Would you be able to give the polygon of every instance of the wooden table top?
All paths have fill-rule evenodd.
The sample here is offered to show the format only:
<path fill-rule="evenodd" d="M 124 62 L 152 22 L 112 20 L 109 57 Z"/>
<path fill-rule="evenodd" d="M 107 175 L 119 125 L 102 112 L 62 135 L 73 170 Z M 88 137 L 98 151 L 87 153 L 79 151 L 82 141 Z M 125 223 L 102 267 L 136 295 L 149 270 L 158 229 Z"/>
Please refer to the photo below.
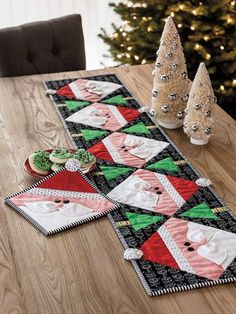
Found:
<path fill-rule="evenodd" d="M 236 301 L 236 291 L 235 284 L 229 284 L 166 295 L 158 297 L 149 297 L 144 290 L 131 264 L 123 259 L 123 248 L 109 221 L 106 217 L 47 238 L 31 224 L 2 201 L 0 215 L 0 313 L 44 313 L 74 313 L 78 314 L 135 313 L 181 314 L 186 313 L 235 313 Z M 52 147 L 56 145 L 72 147 L 59 118 L 44 90 L 43 80 L 83 77 L 93 75 L 113 73 L 117 74 L 124 84 L 141 104 L 145 105 L 150 102 L 150 93 L 152 84 L 151 65 L 126 67 L 92 71 L 71 72 L 0 79 L 0 123 L 1 129 L 0 142 L 1 198 L 25 188 L 35 182 L 23 169 L 23 161 L 31 152 Z M 215 189 L 231 208 L 236 212 L 236 191 L 235 187 L 236 175 L 236 122 L 217 106 L 216 111 L 216 131 L 208 145 L 201 147 L 192 145 L 181 129 L 168 131 L 168 134 L 177 146 L 203 176 L 211 178 Z"/>

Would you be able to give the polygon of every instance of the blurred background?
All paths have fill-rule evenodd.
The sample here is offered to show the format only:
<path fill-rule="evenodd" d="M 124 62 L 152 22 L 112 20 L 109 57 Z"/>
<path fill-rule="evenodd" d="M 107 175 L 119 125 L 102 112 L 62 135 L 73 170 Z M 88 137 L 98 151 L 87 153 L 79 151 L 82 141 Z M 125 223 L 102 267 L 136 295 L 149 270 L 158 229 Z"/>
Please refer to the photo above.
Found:
<path fill-rule="evenodd" d="M 134 0 L 130 1 L 106 0 L 15 0 L 0 0 L 0 28 L 18 25 L 29 22 L 48 19 L 78 12 L 82 17 L 86 56 L 86 66 L 87 70 L 111 66 L 153 63 L 155 60 L 160 38 L 164 25 L 167 16 L 172 16 L 179 31 L 186 59 L 189 77 L 193 79 L 200 62 L 204 61 L 210 74 L 214 90 L 220 106 L 236 119 L 235 91 L 236 85 L 236 10 L 236 0 L 207 0 L 203 1 L 193 0 L 184 1 L 168 0 Z"/>

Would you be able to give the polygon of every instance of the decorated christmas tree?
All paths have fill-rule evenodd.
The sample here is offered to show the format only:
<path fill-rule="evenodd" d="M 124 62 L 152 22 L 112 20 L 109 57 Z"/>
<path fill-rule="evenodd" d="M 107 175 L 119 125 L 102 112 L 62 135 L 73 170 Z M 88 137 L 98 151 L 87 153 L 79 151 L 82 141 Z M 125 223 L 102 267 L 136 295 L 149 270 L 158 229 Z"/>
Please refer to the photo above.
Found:
<path fill-rule="evenodd" d="M 107 34 L 104 30 L 100 36 L 108 44 L 112 58 L 120 64 L 141 64 L 155 62 L 155 55 L 166 19 L 169 15 L 173 17 L 179 31 L 187 63 L 189 77 L 192 81 L 201 60 L 205 62 L 211 77 L 214 90 L 218 99 L 218 103 L 236 118 L 236 108 L 232 105 L 235 94 L 236 81 L 235 74 L 236 70 L 235 53 L 235 40 L 236 36 L 235 31 L 236 14 L 235 10 L 236 0 L 215 0 L 207 1 L 191 0 L 185 1 L 137 0 L 132 0 L 130 1 L 122 1 L 110 4 L 118 15 L 122 18 L 122 25 L 113 25 L 115 31 L 111 34 Z"/>
<path fill-rule="evenodd" d="M 185 59 L 178 32 L 173 21 L 172 17 L 168 17 L 161 37 L 159 49 L 157 52 L 157 57 L 154 70 L 153 72 L 154 78 L 152 94 L 152 109 L 154 110 L 156 121 L 162 126 L 168 128 L 175 128 L 179 127 L 183 124 L 184 112 L 188 98 L 191 85 L 191 81 L 188 79 Z"/>
<path fill-rule="evenodd" d="M 208 73 L 205 64 L 201 63 L 199 67 L 193 82 L 188 101 L 186 111 L 185 109 L 186 115 L 184 121 L 184 131 L 190 138 L 191 143 L 198 145 L 203 145 L 208 143 L 209 138 L 212 134 L 213 124 L 212 112 L 214 108 L 216 100 L 213 91 Z"/>

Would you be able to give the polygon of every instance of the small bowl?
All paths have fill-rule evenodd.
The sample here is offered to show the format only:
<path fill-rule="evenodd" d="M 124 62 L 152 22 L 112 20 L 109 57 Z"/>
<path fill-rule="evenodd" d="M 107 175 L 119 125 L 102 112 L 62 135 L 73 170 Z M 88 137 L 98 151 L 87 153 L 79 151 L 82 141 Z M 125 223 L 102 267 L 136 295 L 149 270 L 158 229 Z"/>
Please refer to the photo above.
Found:
<path fill-rule="evenodd" d="M 24 170 L 30 175 L 36 178 L 43 178 L 50 174 L 52 174 L 55 172 L 51 170 L 47 175 L 43 175 L 39 174 L 32 170 L 29 163 L 29 158 L 28 158 L 24 161 L 23 166 Z M 81 170 L 84 174 L 89 172 L 95 168 L 96 166 L 96 164 L 95 164 L 90 167 L 86 168 L 81 168 Z M 78 150 L 73 149 L 69 149 L 69 151 L 72 153 L 74 153 Z M 47 152 L 51 153 L 53 149 L 48 149 Z"/>

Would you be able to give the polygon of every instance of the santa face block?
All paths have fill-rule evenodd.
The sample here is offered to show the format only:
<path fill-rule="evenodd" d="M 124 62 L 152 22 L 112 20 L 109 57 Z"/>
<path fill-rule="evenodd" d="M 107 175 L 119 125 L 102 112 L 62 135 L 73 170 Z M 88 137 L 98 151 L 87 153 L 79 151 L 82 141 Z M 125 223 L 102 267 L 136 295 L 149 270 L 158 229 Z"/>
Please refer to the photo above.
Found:
<path fill-rule="evenodd" d="M 158 173 L 151 172 L 147 170 L 139 169 L 109 193 L 108 196 L 112 199 L 118 202 L 163 214 L 168 215 L 173 215 L 200 187 L 194 182 L 176 177 L 163 175 Z"/>
<path fill-rule="evenodd" d="M 154 140 L 142 137 L 126 134 L 115 132 L 104 139 L 100 142 L 89 148 L 88 151 L 95 155 L 99 159 L 111 161 L 122 164 L 135 167 L 141 167 L 150 160 L 158 154 L 170 144 L 167 142 Z"/>
<path fill-rule="evenodd" d="M 99 81 L 90 80 L 82 79 L 78 79 L 69 84 L 64 86 L 56 91 L 57 95 L 66 97 L 72 99 L 80 99 L 89 101 L 94 102 L 100 101 L 101 99 L 105 97 L 109 94 L 122 87 L 122 85 L 109 82 Z"/>
<path fill-rule="evenodd" d="M 171 267 L 213 280 L 218 280 L 236 256 L 236 234 L 224 231 L 203 225 L 174 218 L 171 218 L 166 222 L 142 245 L 140 249 L 144 254 L 144 259 L 159 264 L 165 265 Z"/>
<path fill-rule="evenodd" d="M 107 199 L 101 194 L 83 178 L 79 172 L 72 172 L 64 170 L 43 181 L 36 187 L 34 187 L 25 192 L 11 198 L 11 203 L 20 208 L 22 212 L 35 221 L 47 231 L 54 230 L 78 222 L 78 221 L 98 216 L 101 213 L 114 208 L 114 204 Z"/>
<path fill-rule="evenodd" d="M 106 130 L 116 131 L 130 122 L 137 118 L 140 114 L 138 110 L 122 107 L 118 107 L 99 103 L 95 103 L 73 114 L 66 119 L 66 121 L 77 123 L 98 128 Z"/>

